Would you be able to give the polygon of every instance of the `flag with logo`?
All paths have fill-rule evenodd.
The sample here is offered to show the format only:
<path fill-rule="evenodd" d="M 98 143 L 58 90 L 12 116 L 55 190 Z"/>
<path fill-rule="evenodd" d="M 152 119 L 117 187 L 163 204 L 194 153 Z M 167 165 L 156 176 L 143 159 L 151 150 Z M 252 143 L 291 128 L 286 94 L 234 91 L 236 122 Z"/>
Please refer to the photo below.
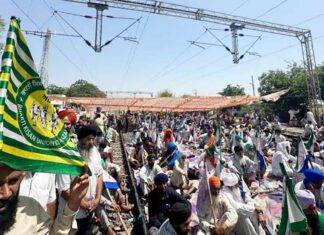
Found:
<path fill-rule="evenodd" d="M 292 182 L 288 175 L 284 166 L 281 162 L 280 164 L 281 170 L 284 177 L 284 192 L 283 190 L 284 195 L 282 212 L 281 221 L 279 228 L 278 235 L 285 235 L 304 232 L 307 230 L 307 220 L 296 196 Z"/>
<path fill-rule="evenodd" d="M 59 118 L 55 109 L 51 104 L 38 74 L 31 54 L 26 41 L 20 27 L 20 21 L 12 16 L 5 47 L 2 58 L 2 64 L 0 78 L 0 161 L 15 169 L 36 172 L 44 172 L 60 174 L 80 175 L 85 164 Z"/>

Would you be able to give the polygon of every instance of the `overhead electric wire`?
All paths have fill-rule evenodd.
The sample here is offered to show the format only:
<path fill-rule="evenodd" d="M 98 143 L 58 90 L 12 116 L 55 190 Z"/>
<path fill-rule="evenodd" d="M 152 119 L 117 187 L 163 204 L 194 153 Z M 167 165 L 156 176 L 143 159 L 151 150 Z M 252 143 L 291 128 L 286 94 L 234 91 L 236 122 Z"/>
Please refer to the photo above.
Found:
<path fill-rule="evenodd" d="M 72 42 L 71 38 L 69 38 L 69 41 L 75 53 L 79 58 L 82 64 L 83 68 L 85 68 L 86 73 L 87 71 L 88 79 L 89 77 L 91 81 L 93 77 L 94 77 L 91 70 L 90 69 L 88 65 L 85 61 L 83 57 L 82 57 L 80 53 L 77 49 L 75 45 L 76 44 Z M 43 1 L 45 4 L 53 14 L 56 21 L 66 35 L 67 33 L 61 22 L 58 19 L 54 13 L 55 10 L 54 7 L 50 6 L 47 2 L 48 1 L 44 0 Z M 81 37 L 78 35 L 73 35 L 76 37 Z"/>
<path fill-rule="evenodd" d="M 83 75 L 84 75 L 84 73 L 81 68 L 72 61 L 58 46 L 51 40 L 50 41 L 53 45 L 63 56 L 68 61 Z M 39 31 L 41 31 L 40 27 L 39 27 L 29 15 L 14 1 L 16 0 L 11 0 L 16 7 L 26 16 Z"/>
<path fill-rule="evenodd" d="M 249 0 L 247 0 L 245 1 L 239 5 L 239 6 L 232 10 L 229 14 L 232 14 L 239 9 L 245 5 Z"/>
<path fill-rule="evenodd" d="M 259 18 L 269 13 L 274 10 L 287 1 L 289 0 L 285 0 L 283 1 L 282 1 L 278 4 L 273 7 L 272 7 L 266 11 L 256 18 L 255 19 Z M 231 35 L 232 34 L 229 34 L 225 36 L 221 39 L 223 39 Z M 259 38 L 255 41 L 258 41 L 260 36 L 261 37 L 263 36 L 261 33 L 261 35 L 257 37 Z M 208 65 L 213 64 L 215 64 L 215 62 L 211 62 L 213 63 L 208 63 Z M 221 58 L 224 58 L 229 57 L 226 55 Z M 205 66 L 200 66 L 200 68 L 207 67 Z M 248 35 L 251 36 L 253 35 Z"/>
<path fill-rule="evenodd" d="M 274 10 L 279 7 L 283 4 L 289 0 L 284 0 L 282 1 L 273 7 L 269 9 L 255 18 L 255 20 L 256 20 L 264 16 Z"/>
<path fill-rule="evenodd" d="M 39 34 L 46 34 L 47 32 L 36 31 L 30 30 L 21 30 L 27 34 L 32 35 L 39 36 L 43 36 Z M 79 37 L 81 36 L 71 34 L 61 33 L 51 32 L 50 34 L 57 36 L 61 36 L 74 37 Z"/>
<path fill-rule="evenodd" d="M 96 16 L 87 15 L 83 15 L 75 13 L 68 12 L 59 10 L 56 11 L 63 14 L 64 14 L 80 17 L 90 19 L 96 19 Z M 122 19 L 129 20 L 133 20 L 136 18 L 124 17 L 120 17 L 109 15 L 105 15 L 103 14 L 102 16 L 107 18 L 114 19 Z"/>
<path fill-rule="evenodd" d="M 150 82 L 154 80 L 156 78 L 158 78 L 162 75 L 158 75 L 160 74 L 164 71 L 174 63 L 190 48 L 191 48 L 192 44 L 190 44 L 181 52 L 169 63 L 162 69 L 157 74 L 150 78 L 148 82 Z M 245 1 L 231 11 L 229 14 L 232 14 L 239 9 L 245 5 L 249 0 L 247 0 Z M 180 63 L 180 65 L 184 64 L 184 62 L 187 62 L 193 59 L 197 56 L 201 54 L 203 52 L 198 52 L 200 53 L 196 53 L 195 56 L 191 56 L 189 59 L 187 59 Z M 207 31 L 205 30 L 195 41 L 199 40 Z M 171 71 L 175 70 L 179 65 L 175 67 L 174 67 L 169 71 Z M 229 34 L 225 36 L 221 39 L 224 39 L 230 35 L 232 34 Z M 163 76 L 168 73 L 162 73 L 165 74 L 161 76 Z"/>
<path fill-rule="evenodd" d="M 136 52 L 139 44 L 141 40 L 148 23 L 149 19 L 151 14 L 149 12 L 148 15 L 144 24 L 144 26 L 140 34 L 138 39 L 138 43 L 134 46 L 133 52 L 130 56 L 130 59 L 127 65 L 126 70 L 122 79 L 121 86 L 121 90 L 123 89 L 124 83 L 128 75 L 129 71 L 131 67 L 131 65 L 135 57 Z M 142 19 L 142 16 L 141 17 Z"/>
<path fill-rule="evenodd" d="M 78 29 L 77 31 L 76 28 L 71 25 L 68 21 L 63 18 L 65 17 L 62 17 L 55 9 L 54 14 L 55 14 L 59 16 L 74 32 L 82 38 L 87 45 L 93 48 L 94 48 L 90 42 L 79 32 L 78 33 Z"/>
<path fill-rule="evenodd" d="M 261 40 L 261 36 L 259 36 L 251 45 L 239 58 L 239 60 L 243 59 L 246 53 L 247 54 L 250 50 L 254 45 L 255 45 L 257 41 Z"/>

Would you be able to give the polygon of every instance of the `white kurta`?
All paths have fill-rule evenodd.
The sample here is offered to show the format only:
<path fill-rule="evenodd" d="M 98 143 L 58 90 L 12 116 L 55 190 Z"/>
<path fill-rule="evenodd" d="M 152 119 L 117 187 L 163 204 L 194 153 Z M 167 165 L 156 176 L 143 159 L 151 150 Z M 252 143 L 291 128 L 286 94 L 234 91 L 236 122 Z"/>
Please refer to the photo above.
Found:
<path fill-rule="evenodd" d="M 149 183 L 154 181 L 154 177 L 158 174 L 163 172 L 160 166 L 156 164 L 153 164 L 155 165 L 151 168 L 147 165 L 145 165 L 141 168 L 139 176 L 140 176 L 140 186 L 144 195 L 148 194 L 148 189 L 146 185 L 146 183 Z"/>
<path fill-rule="evenodd" d="M 231 189 L 225 186 L 223 189 L 224 189 L 224 196 L 228 199 L 230 203 L 235 209 L 238 215 L 238 221 L 234 229 L 234 232 L 241 235 L 258 235 L 258 226 L 259 225 L 255 224 L 255 219 L 252 217 L 255 217 L 255 211 L 254 202 L 252 198 L 247 194 L 246 193 L 245 200 L 244 202 L 243 200 L 239 193 L 240 192 L 238 188 L 236 188 L 237 192 L 233 193 Z"/>
<path fill-rule="evenodd" d="M 33 198 L 40 203 L 40 205 L 45 209 L 43 210 L 47 211 L 47 204 L 51 203 L 51 202 L 55 201 L 56 197 L 55 178 L 55 174 L 44 173 L 36 172 L 33 176 L 31 172 L 27 172 L 26 175 L 20 185 L 19 195 Z"/>

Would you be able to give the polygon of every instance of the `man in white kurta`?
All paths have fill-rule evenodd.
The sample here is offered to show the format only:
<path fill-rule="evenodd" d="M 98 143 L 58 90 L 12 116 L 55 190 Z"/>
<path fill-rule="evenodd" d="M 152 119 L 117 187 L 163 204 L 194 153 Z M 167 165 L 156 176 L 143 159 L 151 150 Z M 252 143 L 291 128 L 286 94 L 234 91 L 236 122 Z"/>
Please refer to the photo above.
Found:
<path fill-rule="evenodd" d="M 56 197 L 55 178 L 55 174 L 43 173 L 38 172 L 34 173 L 30 172 L 26 172 L 26 174 L 20 186 L 19 195 L 33 198 L 40 203 L 43 208 L 50 216 L 50 217 L 54 218 L 56 210 Z"/>
<path fill-rule="evenodd" d="M 206 234 L 210 234 L 210 230 L 214 230 L 220 234 L 229 234 L 234 228 L 237 222 L 238 218 L 236 211 L 222 192 L 221 187 L 221 183 L 218 177 L 214 176 L 211 176 L 208 181 L 210 186 L 211 196 L 212 205 L 210 205 L 210 199 L 205 201 L 200 201 L 200 203 L 205 203 L 209 204 L 207 208 L 206 213 L 202 216 L 198 214 L 200 221 L 200 225 L 202 229 Z M 214 221 L 214 216 L 216 217 Z"/>
<path fill-rule="evenodd" d="M 225 196 L 236 211 L 238 215 L 238 221 L 234 229 L 234 233 L 242 235 L 256 235 L 263 234 L 264 231 L 258 226 L 257 216 L 255 208 L 253 199 L 246 193 L 241 193 L 241 192 L 238 186 L 238 178 L 236 174 L 232 173 L 227 173 L 223 177 L 221 174 L 221 178 L 224 184 L 223 191 Z"/>
<path fill-rule="evenodd" d="M 143 195 L 147 195 L 152 188 L 153 188 L 154 182 L 154 177 L 158 174 L 163 172 L 161 168 L 158 164 L 155 163 L 155 155 L 153 154 L 149 154 L 147 157 L 147 164 L 142 167 L 140 171 L 140 185 Z"/>

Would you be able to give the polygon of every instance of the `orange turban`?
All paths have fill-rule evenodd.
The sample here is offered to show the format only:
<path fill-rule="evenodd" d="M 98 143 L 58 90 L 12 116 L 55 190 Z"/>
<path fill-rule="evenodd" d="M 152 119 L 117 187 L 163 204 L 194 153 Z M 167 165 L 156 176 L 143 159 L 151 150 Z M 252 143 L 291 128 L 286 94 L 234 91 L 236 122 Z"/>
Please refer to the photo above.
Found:
<path fill-rule="evenodd" d="M 64 119 L 66 117 L 68 118 L 71 124 L 71 125 L 75 125 L 77 120 L 77 117 L 75 111 L 72 109 L 65 109 L 61 111 L 58 114 L 58 115 L 60 119 Z"/>
<path fill-rule="evenodd" d="M 219 178 L 216 176 L 211 176 L 209 179 L 209 185 L 211 185 L 217 188 L 220 188 L 221 187 L 221 183 Z"/>

